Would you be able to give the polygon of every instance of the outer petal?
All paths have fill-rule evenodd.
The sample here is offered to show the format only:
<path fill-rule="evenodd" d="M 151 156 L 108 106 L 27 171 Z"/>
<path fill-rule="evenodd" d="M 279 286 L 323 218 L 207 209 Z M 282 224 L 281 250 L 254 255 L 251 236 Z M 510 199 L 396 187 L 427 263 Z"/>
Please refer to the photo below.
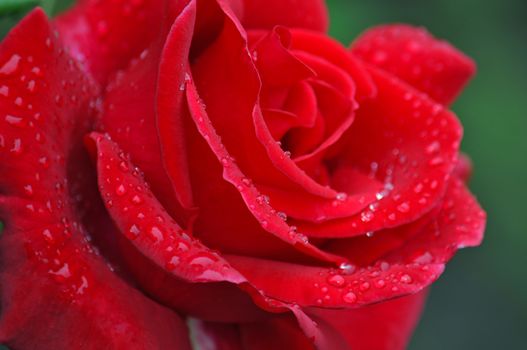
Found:
<path fill-rule="evenodd" d="M 31 349 L 80 349 L 140 347 L 145 348 L 173 348 L 190 349 L 186 329 L 177 315 L 156 304 L 126 284 L 109 269 L 105 262 L 88 243 L 91 238 L 79 222 L 82 216 L 75 211 L 76 199 L 71 197 L 76 183 L 67 181 L 76 178 L 68 172 L 77 168 L 76 162 L 83 158 L 77 143 L 82 133 L 90 127 L 95 112 L 91 105 L 96 95 L 95 85 L 81 71 L 77 63 L 64 53 L 61 43 L 55 37 L 42 10 L 38 9 L 27 16 L 7 37 L 0 48 L 0 61 L 5 63 L 0 70 L 1 87 L 10 95 L 0 100 L 0 109 L 6 116 L 1 122 L 0 167 L 0 216 L 5 223 L 5 229 L 0 238 L 0 273 L 2 312 L 0 323 L 0 342 L 16 348 Z"/>
<path fill-rule="evenodd" d="M 317 31 L 326 32 L 329 24 L 328 11 L 324 0 L 242 0 L 243 4 L 243 18 L 242 22 L 245 28 L 252 29 L 270 29 L 277 25 L 282 25 L 290 27 L 296 27 L 309 29 Z"/>
<path fill-rule="evenodd" d="M 270 297 L 290 303 L 296 303 L 301 306 L 307 306 L 331 308 L 354 308 L 378 302 L 399 296 L 418 292 L 436 280 L 443 271 L 443 264 L 432 264 L 424 268 L 419 264 L 415 263 L 411 264 L 401 263 L 395 261 L 391 264 L 384 261 L 380 261 L 367 267 L 359 268 L 353 265 L 342 265 L 340 269 L 318 267 L 236 256 L 226 256 L 227 260 L 245 276 L 251 284 Z"/>
<path fill-rule="evenodd" d="M 379 240 L 378 245 L 370 246 L 365 241 L 369 238 L 358 238 L 354 240 L 331 242 L 327 248 L 335 247 L 334 251 L 348 257 L 353 261 L 355 254 L 368 256 L 363 250 L 369 250 L 374 260 L 363 259 L 364 267 L 359 268 L 349 265 L 339 270 L 272 261 L 262 261 L 253 258 L 232 256 L 226 257 L 251 283 L 271 297 L 305 306 L 346 307 L 354 307 L 388 299 L 398 296 L 419 291 L 434 281 L 443 270 L 445 264 L 459 248 L 478 245 L 482 240 L 485 223 L 485 214 L 476 201 L 466 189 L 461 180 L 454 178 L 449 185 L 444 199 L 430 215 L 411 225 L 396 230 L 377 233 Z M 398 235 L 392 239 L 391 235 Z"/>
<path fill-rule="evenodd" d="M 457 96 L 475 72 L 475 65 L 472 60 L 446 42 L 438 40 L 433 37 L 423 29 L 399 24 L 377 27 L 369 30 L 352 44 L 352 50 L 353 54 L 374 65 L 395 75 L 442 104 L 450 104 Z"/>
<path fill-rule="evenodd" d="M 350 349 L 371 350 L 402 350 L 406 349 L 414 329 L 418 322 L 423 308 L 427 293 L 426 290 L 416 294 L 353 310 L 339 310 L 313 309 L 309 312 L 320 325 L 327 324 L 336 330 L 346 341 Z"/>

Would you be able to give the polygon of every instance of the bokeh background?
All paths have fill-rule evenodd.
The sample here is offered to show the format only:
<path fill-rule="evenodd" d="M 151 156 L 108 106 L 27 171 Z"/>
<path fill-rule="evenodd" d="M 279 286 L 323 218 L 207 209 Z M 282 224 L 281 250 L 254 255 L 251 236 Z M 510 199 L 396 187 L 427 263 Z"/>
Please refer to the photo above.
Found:
<path fill-rule="evenodd" d="M 462 147 L 473 159 L 475 167 L 471 188 L 488 212 L 489 219 L 484 244 L 480 248 L 461 251 L 448 266 L 446 272 L 433 287 L 424 315 L 410 346 L 410 350 L 525 349 L 527 345 L 527 117 L 527 0 L 327 0 L 331 17 L 331 34 L 347 45 L 366 28 L 383 23 L 403 22 L 426 27 L 435 35 L 449 41 L 476 60 L 479 73 L 453 107 L 464 124 L 465 136 Z M 68 6 L 71 0 L 0 0 L 0 38 L 30 9 L 38 4 L 52 15 Z"/>

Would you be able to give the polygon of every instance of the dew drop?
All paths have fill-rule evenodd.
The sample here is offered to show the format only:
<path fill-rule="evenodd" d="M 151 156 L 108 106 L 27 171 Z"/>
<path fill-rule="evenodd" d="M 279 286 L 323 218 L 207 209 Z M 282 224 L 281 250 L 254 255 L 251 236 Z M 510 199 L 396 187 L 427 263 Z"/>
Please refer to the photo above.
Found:
<path fill-rule="evenodd" d="M 54 279 L 58 282 L 63 282 L 67 279 L 71 277 L 71 273 L 69 267 L 70 266 L 66 263 L 57 271 L 50 271 L 50 274 L 54 275 Z"/>
<path fill-rule="evenodd" d="M 153 239 L 157 242 L 158 242 L 164 239 L 162 231 L 156 226 L 153 226 L 150 230 L 150 234 Z"/>
<path fill-rule="evenodd" d="M 189 245 L 184 242 L 179 242 L 177 245 L 177 249 L 182 252 L 185 252 L 189 250 Z"/>
<path fill-rule="evenodd" d="M 18 138 L 13 141 L 13 146 L 10 151 L 16 155 L 20 155 L 21 154 L 23 150 L 22 147 L 22 143 L 21 139 Z"/>
<path fill-rule="evenodd" d="M 364 223 L 371 221 L 373 219 L 374 215 L 371 211 L 362 211 L 360 217 L 362 222 L 366 222 Z"/>
<path fill-rule="evenodd" d="M 133 240 L 134 240 L 139 236 L 140 232 L 140 230 L 138 226 L 134 224 L 129 228 L 129 229 L 126 236 L 130 239 Z"/>
<path fill-rule="evenodd" d="M 380 288 L 384 288 L 386 283 L 385 283 L 384 279 L 380 279 L 376 281 L 375 282 L 375 287 Z"/>
<path fill-rule="evenodd" d="M 343 287 L 346 281 L 345 280 L 341 275 L 338 274 L 328 277 L 328 283 L 333 286 L 338 287 L 338 288 Z"/>
<path fill-rule="evenodd" d="M 122 184 L 120 184 L 120 185 L 116 187 L 115 191 L 116 195 L 121 196 L 125 195 L 127 191 L 124 185 Z"/>
<path fill-rule="evenodd" d="M 402 213 L 408 213 L 410 209 L 410 206 L 408 202 L 403 202 L 397 206 L 397 210 Z"/>
<path fill-rule="evenodd" d="M 286 221 L 287 219 L 287 214 L 286 214 L 283 212 L 277 212 L 277 215 L 281 220 Z"/>
<path fill-rule="evenodd" d="M 339 265 L 339 269 L 345 274 L 352 274 L 355 272 L 356 268 L 356 266 L 352 264 L 347 262 L 344 262 Z"/>
<path fill-rule="evenodd" d="M 413 280 L 411 276 L 407 274 L 403 274 L 400 278 L 401 283 L 410 284 L 414 281 Z"/>
<path fill-rule="evenodd" d="M 341 192 L 336 195 L 336 199 L 339 201 L 345 201 L 347 198 L 348 197 L 346 193 L 342 192 Z"/>
<path fill-rule="evenodd" d="M 6 115 L 5 117 L 5 121 L 9 124 L 15 126 L 20 127 L 24 126 L 24 120 L 23 118 L 11 115 Z"/>
<path fill-rule="evenodd" d="M 439 151 L 440 149 L 440 144 L 438 141 L 434 141 L 426 147 L 426 153 L 429 154 L 435 153 Z"/>
<path fill-rule="evenodd" d="M 343 295 L 343 298 L 344 302 L 349 303 L 347 304 L 352 304 L 356 302 L 357 298 L 356 294 L 350 291 L 350 292 L 347 293 Z"/>
<path fill-rule="evenodd" d="M 0 69 L 0 74 L 10 75 L 11 74 L 15 72 L 18 68 L 19 63 L 21 58 L 19 55 L 15 54 L 10 57 L 10 58 Z"/>
<path fill-rule="evenodd" d="M 180 262 L 180 258 L 176 256 L 172 256 L 171 258 L 167 260 L 166 264 L 166 268 L 171 271 L 175 269 Z"/>
<path fill-rule="evenodd" d="M 370 289 L 370 283 L 368 282 L 364 282 L 359 286 L 361 287 L 359 287 L 361 291 L 368 291 L 366 290 Z"/>

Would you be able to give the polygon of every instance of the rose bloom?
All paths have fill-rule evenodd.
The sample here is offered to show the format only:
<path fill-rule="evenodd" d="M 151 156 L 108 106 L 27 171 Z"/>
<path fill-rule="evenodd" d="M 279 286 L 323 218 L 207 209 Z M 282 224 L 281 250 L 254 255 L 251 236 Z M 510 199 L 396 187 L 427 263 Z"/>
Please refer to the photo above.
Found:
<path fill-rule="evenodd" d="M 431 36 L 425 30 L 404 25 L 388 25 L 369 30 L 347 48 L 327 36 L 327 10 L 322 0 L 107 0 L 85 0 L 52 21 L 39 8 L 31 12 L 6 36 L 0 48 L 0 216 L 5 225 L 0 240 L 0 341 L 15 349 L 405 349 L 422 310 L 427 287 L 438 278 L 457 249 L 481 243 L 486 216 L 464 184 L 470 170 L 469 160 L 459 154 L 462 126 L 448 107 L 475 71 L 473 62 L 450 45 Z"/>

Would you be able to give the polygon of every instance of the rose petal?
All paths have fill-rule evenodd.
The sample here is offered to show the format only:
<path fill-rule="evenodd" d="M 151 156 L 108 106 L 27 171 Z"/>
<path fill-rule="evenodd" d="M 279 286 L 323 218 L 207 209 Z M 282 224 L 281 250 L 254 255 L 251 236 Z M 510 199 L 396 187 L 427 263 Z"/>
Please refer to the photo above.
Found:
<path fill-rule="evenodd" d="M 425 290 L 419 293 L 353 310 L 343 310 L 313 309 L 309 311 L 315 320 L 322 326 L 326 324 L 333 328 L 338 334 L 345 338 L 350 349 L 373 350 L 402 350 L 406 348 L 422 312 L 427 293 Z"/>
<path fill-rule="evenodd" d="M 418 292 L 436 280 L 442 272 L 444 268 L 443 264 L 428 264 L 426 268 L 416 263 L 405 263 L 380 261 L 366 268 L 359 268 L 355 266 L 343 264 L 340 269 L 311 266 L 245 257 L 228 255 L 226 259 L 247 278 L 250 283 L 270 297 L 290 303 L 295 303 L 302 306 L 312 306 L 330 308 L 359 307 L 395 297 Z"/>
<path fill-rule="evenodd" d="M 0 216 L 6 225 L 0 240 L 1 261 L 0 266 L 1 299 L 0 342 L 14 348 L 72 349 L 80 345 L 89 348 L 116 348 L 145 347 L 190 349 L 186 330 L 177 315 L 161 307 L 131 288 L 109 269 L 105 262 L 88 243 L 90 237 L 79 223 L 81 214 L 75 212 L 74 183 L 69 183 L 69 170 L 78 168 L 75 162 L 80 160 L 75 142 L 81 139 L 80 135 L 91 125 L 95 111 L 91 103 L 97 95 L 95 84 L 81 72 L 77 63 L 64 53 L 62 44 L 55 36 L 43 11 L 38 9 L 31 12 L 9 35 L 0 46 L 1 83 L 9 92 L 11 98 L 0 99 L 0 108 L 8 117 L 1 121 L 2 143 L 0 150 Z"/>
<path fill-rule="evenodd" d="M 399 80 L 374 69 L 370 69 L 371 74 L 378 88 L 378 94 L 375 99 L 362 103 L 354 123 L 343 139 L 344 145 L 340 154 L 335 157 L 337 164 L 352 165 L 364 173 L 370 173 L 378 179 L 385 182 L 386 190 L 379 194 L 379 201 L 357 215 L 346 219 L 335 220 L 321 225 L 316 225 L 299 222 L 295 224 L 310 237 L 348 237 L 397 226 L 413 221 L 432 209 L 443 195 L 456 162 L 462 131 L 461 126 L 456 116 L 417 92 Z"/>
<path fill-rule="evenodd" d="M 486 222 L 486 215 L 476 200 L 460 179 L 454 178 L 449 185 L 443 202 L 441 206 L 441 212 L 433 222 L 420 234 L 411 239 L 401 248 L 389 253 L 384 257 L 389 261 L 411 261 L 421 263 L 447 263 L 458 249 L 480 245 L 482 240 Z"/>
<path fill-rule="evenodd" d="M 317 31 L 326 32 L 329 24 L 327 8 L 324 0 L 304 0 L 300 1 L 292 0 L 243 0 L 243 18 L 242 22 L 245 28 L 252 29 L 261 29 L 265 28 L 270 29 L 277 25 L 282 25 L 290 27 L 296 27 L 309 29 Z"/>
<path fill-rule="evenodd" d="M 189 176 L 181 128 L 175 130 L 162 122 L 168 112 L 182 107 L 181 97 L 183 92 L 179 90 L 179 85 L 173 75 L 158 74 L 164 38 L 160 36 L 144 51 L 136 58 L 128 68 L 111 79 L 107 89 L 100 124 L 103 131 L 108 133 L 118 144 L 122 145 L 123 151 L 130 154 L 134 163 L 144 171 L 146 180 L 152 185 L 152 191 L 173 217 L 185 222 L 191 212 L 193 205 Z M 174 22 L 173 29 L 183 33 L 183 28 L 194 26 L 189 16 L 191 6 L 189 5 Z M 171 140 L 177 140 L 166 145 L 166 139 L 162 136 L 167 132 L 171 132 Z M 170 161 L 166 162 L 168 173 L 164 169 L 164 161 L 168 156 Z M 174 171 L 172 164 L 177 164 L 177 172 Z M 170 99 L 167 99 L 166 91 L 170 92 Z M 187 38 L 187 49 L 190 44 L 190 38 Z M 156 117 L 160 127 L 159 137 Z M 156 99 L 158 103 L 156 112 Z M 177 88 L 173 84 L 177 84 Z"/>
<path fill-rule="evenodd" d="M 108 138 L 100 134 L 92 133 L 88 142 L 93 142 L 97 149 L 97 164 L 99 188 L 104 197 L 107 209 L 122 233 L 132 241 L 136 248 L 158 265 L 163 266 L 174 275 L 188 281 L 227 281 L 237 284 L 243 282 L 244 278 L 216 253 L 206 247 L 183 231 L 180 227 L 168 214 L 153 195 L 138 170 L 116 145 Z M 123 161 L 126 166 L 122 167 Z"/>
<path fill-rule="evenodd" d="M 424 29 L 399 24 L 376 27 L 369 30 L 356 40 L 351 47 L 353 54 L 367 62 L 395 75 L 417 89 L 426 93 L 440 103 L 448 105 L 456 98 L 468 81 L 474 74 L 476 69 L 473 61 L 462 53 L 446 42 L 436 39 Z"/>
<path fill-rule="evenodd" d="M 324 59 L 347 71 L 353 80 L 357 88 L 357 100 L 360 102 L 375 95 L 375 86 L 372 81 L 362 62 L 342 49 L 342 44 L 324 34 L 314 32 L 300 29 L 291 29 L 292 36 L 291 49 L 297 51 L 302 51 Z"/>
<path fill-rule="evenodd" d="M 153 136 L 159 134 L 164 164 L 174 188 L 178 194 L 179 200 L 187 210 L 193 206 L 192 192 L 190 184 L 185 136 L 182 116 L 186 111 L 184 104 L 185 75 L 188 70 L 188 59 L 195 21 L 196 9 L 195 1 L 191 1 L 176 19 L 172 26 L 160 60 L 155 69 L 159 72 L 156 90 L 157 96 L 157 120 L 157 132 L 152 132 Z M 174 64 L 174 62 L 181 62 L 181 64 Z M 148 151 L 147 155 L 152 156 Z"/>
<path fill-rule="evenodd" d="M 242 71 L 256 73 L 247 52 L 245 39 L 241 35 L 239 25 L 226 8 L 219 9 L 226 17 L 222 33 L 214 44 L 200 56 L 200 67 L 196 62 L 192 68 L 204 79 L 199 83 L 204 84 L 205 96 L 199 96 L 189 73 L 186 91 L 191 116 L 199 134 L 193 133 L 194 127 L 186 124 L 189 140 L 189 152 L 194 155 L 190 161 L 192 174 L 191 179 L 196 182 L 196 203 L 200 208 L 200 214 L 196 222 L 196 228 L 200 238 L 209 245 L 224 251 L 234 251 L 248 253 L 245 249 L 260 249 L 260 255 L 262 250 L 271 246 L 281 250 L 290 250 L 291 246 L 307 254 L 330 261 L 342 260 L 338 257 L 326 254 L 304 240 L 304 236 L 297 235 L 276 213 L 241 170 L 238 164 L 242 162 L 248 163 L 247 155 L 242 156 L 240 147 L 228 148 L 228 152 L 224 145 L 228 138 L 230 147 L 234 140 L 232 127 L 241 128 L 245 125 L 245 129 L 239 129 L 239 136 L 249 140 L 247 136 L 252 134 L 249 130 L 254 130 L 251 117 L 256 101 L 259 83 L 256 75 L 236 73 L 237 77 L 242 77 L 249 82 L 249 86 L 237 84 L 243 79 L 218 78 L 217 74 L 224 70 L 215 70 L 205 63 L 204 57 L 214 58 L 214 67 L 224 62 L 229 66 L 240 60 L 238 53 L 242 52 L 245 67 Z M 214 114 L 214 127 L 220 126 L 223 132 L 226 125 L 224 115 L 232 116 L 228 132 L 223 133 L 221 141 L 209 119 Z M 234 90 L 245 96 L 250 90 L 251 94 L 246 100 L 236 97 L 236 103 L 228 103 L 227 99 L 232 95 Z M 175 50 L 174 57 L 178 57 L 178 46 L 169 43 L 173 40 L 177 40 L 177 36 L 169 36 L 166 47 Z M 219 82 L 236 85 L 221 88 L 221 93 L 215 95 L 210 92 L 218 92 Z M 229 184 L 216 174 L 222 168 Z M 248 147 L 253 146 L 262 149 L 256 140 L 252 140 Z M 231 150 L 236 151 L 236 165 L 231 156 Z M 266 231 L 272 233 L 278 240 L 270 238 Z M 168 57 L 172 54 L 167 49 L 164 56 Z M 266 245 L 255 244 L 254 238 Z M 218 235 L 217 231 L 230 233 Z M 232 124 L 238 118 L 240 123 Z M 269 249 L 268 254 L 272 255 L 273 251 Z M 233 54 L 237 57 L 227 57 Z M 214 200 L 221 197 L 221 201 Z"/>

